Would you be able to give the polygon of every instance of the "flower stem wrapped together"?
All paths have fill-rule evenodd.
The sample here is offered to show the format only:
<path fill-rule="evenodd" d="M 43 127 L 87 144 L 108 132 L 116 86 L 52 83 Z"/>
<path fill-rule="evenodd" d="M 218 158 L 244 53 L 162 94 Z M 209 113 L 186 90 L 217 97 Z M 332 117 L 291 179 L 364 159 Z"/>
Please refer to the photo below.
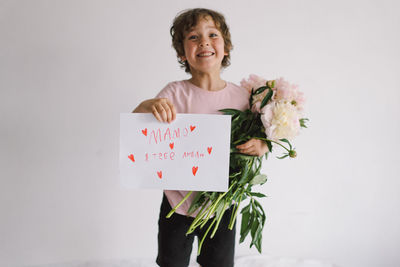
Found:
<path fill-rule="evenodd" d="M 242 218 L 240 229 L 240 244 L 250 234 L 252 239 L 250 247 L 255 246 L 260 253 L 262 248 L 262 231 L 267 217 L 261 205 L 257 198 L 267 197 L 263 194 L 258 192 L 253 192 L 253 186 L 264 184 L 267 180 L 267 176 L 260 173 L 264 156 L 258 157 L 241 154 L 235 147 L 253 138 L 265 141 L 271 153 L 274 144 L 283 148 L 287 152 L 280 159 L 288 157 L 293 158 L 297 155 L 289 140 L 298 134 L 299 127 L 306 127 L 305 123 L 307 119 L 300 117 L 304 101 L 303 94 L 297 90 L 297 86 L 292 85 L 282 79 L 268 81 L 252 74 L 247 81 L 242 81 L 242 86 L 248 89 L 250 94 L 249 103 L 249 109 L 242 111 L 234 109 L 225 109 L 220 112 L 232 116 L 231 143 L 229 178 L 229 187 L 227 192 L 198 192 L 193 201 L 188 211 L 189 214 L 199 211 L 189 228 L 187 234 L 193 233 L 198 227 L 203 228 L 210 219 L 212 221 L 198 245 L 198 254 L 200 254 L 203 242 L 211 230 L 210 239 L 214 236 L 219 226 L 221 220 L 227 208 L 233 205 L 233 210 L 228 228 L 232 230 L 237 218 L 240 206 L 245 200 L 249 200 L 247 205 L 241 209 Z M 168 219 L 175 211 L 192 194 L 192 190 L 185 197 L 167 216 Z"/>

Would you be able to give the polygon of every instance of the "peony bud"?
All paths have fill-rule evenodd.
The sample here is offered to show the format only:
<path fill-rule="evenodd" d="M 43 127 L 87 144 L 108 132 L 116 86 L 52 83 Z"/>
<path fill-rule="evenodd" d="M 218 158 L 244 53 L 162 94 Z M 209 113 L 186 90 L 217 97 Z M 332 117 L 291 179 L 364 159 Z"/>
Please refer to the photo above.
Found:
<path fill-rule="evenodd" d="M 275 82 L 274 80 L 270 80 L 269 82 L 268 80 L 266 85 L 270 88 L 274 88 Z"/>
<path fill-rule="evenodd" d="M 289 155 L 291 158 L 295 158 L 297 155 L 296 151 L 295 150 L 291 150 L 289 151 Z"/>

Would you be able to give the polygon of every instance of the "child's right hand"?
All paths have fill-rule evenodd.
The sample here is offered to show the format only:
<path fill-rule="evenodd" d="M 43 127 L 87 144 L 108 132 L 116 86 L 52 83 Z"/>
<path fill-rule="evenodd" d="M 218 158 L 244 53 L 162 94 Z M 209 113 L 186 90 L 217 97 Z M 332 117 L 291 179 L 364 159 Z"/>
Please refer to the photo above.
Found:
<path fill-rule="evenodd" d="M 158 121 L 163 122 L 167 122 L 169 123 L 176 119 L 176 111 L 174 105 L 166 98 L 155 98 L 153 99 L 146 100 L 139 104 L 133 112 L 134 113 L 153 113 L 154 116 Z"/>

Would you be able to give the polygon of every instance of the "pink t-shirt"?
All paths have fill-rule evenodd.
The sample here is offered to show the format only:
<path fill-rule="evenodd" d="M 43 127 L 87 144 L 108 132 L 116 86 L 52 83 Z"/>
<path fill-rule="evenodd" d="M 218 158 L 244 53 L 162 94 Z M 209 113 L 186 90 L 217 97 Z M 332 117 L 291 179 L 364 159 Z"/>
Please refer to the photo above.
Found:
<path fill-rule="evenodd" d="M 248 104 L 249 94 L 247 90 L 232 83 L 228 82 L 225 88 L 218 91 L 208 91 L 194 85 L 187 80 L 170 82 L 165 88 L 160 91 L 156 98 L 166 98 L 170 100 L 175 107 L 177 113 L 211 114 L 221 114 L 218 110 L 227 108 L 231 108 L 241 110 L 248 108 Z M 163 190 L 168 200 L 171 207 L 175 207 L 189 191 Z M 178 214 L 187 215 L 187 211 L 191 204 L 196 194 L 193 193 L 176 211 Z M 195 213 L 190 216 L 196 216 L 196 213 Z"/>

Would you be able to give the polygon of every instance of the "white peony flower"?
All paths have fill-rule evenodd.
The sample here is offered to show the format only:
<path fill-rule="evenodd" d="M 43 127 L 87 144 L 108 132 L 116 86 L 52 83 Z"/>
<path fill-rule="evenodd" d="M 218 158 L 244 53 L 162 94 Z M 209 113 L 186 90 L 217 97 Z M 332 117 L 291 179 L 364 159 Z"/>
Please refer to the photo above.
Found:
<path fill-rule="evenodd" d="M 292 139 L 299 134 L 300 126 L 298 110 L 291 103 L 285 102 L 272 102 L 267 105 L 261 110 L 261 119 L 264 126 L 266 134 L 268 138 L 274 140 L 278 140 L 284 138 L 288 139 L 288 140 Z"/>

